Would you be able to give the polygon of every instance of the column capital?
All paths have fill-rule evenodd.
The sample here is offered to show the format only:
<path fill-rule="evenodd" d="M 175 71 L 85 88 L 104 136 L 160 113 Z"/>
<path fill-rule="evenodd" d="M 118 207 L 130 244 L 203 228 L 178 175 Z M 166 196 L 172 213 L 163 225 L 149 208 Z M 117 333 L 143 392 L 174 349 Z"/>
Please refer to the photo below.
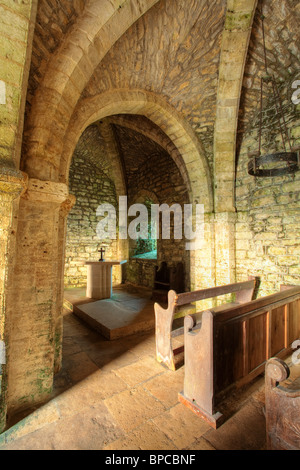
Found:
<path fill-rule="evenodd" d="M 67 200 L 69 196 L 68 188 L 67 184 L 50 181 L 45 181 L 32 178 L 28 179 L 28 184 L 26 192 L 22 196 L 23 198 L 33 202 L 47 203 L 51 203 L 59 205 L 63 204 Z"/>
<path fill-rule="evenodd" d="M 67 217 L 71 209 L 72 209 L 76 202 L 76 198 L 75 195 L 69 194 L 65 200 L 62 204 L 60 209 L 62 217 Z"/>

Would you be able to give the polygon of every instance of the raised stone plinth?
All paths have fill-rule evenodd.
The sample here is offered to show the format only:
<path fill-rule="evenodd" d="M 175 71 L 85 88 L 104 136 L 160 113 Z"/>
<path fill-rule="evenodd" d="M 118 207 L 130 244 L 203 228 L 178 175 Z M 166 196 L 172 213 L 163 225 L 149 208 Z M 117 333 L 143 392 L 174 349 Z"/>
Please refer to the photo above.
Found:
<path fill-rule="evenodd" d="M 66 311 L 71 311 L 78 317 L 103 336 L 109 340 L 113 340 L 135 334 L 154 330 L 155 326 L 154 303 L 151 299 L 152 290 L 143 288 L 136 288 L 122 285 L 114 288 L 112 297 L 108 299 L 96 300 L 85 297 L 86 292 L 84 288 L 68 289 L 65 292 L 65 305 Z"/>

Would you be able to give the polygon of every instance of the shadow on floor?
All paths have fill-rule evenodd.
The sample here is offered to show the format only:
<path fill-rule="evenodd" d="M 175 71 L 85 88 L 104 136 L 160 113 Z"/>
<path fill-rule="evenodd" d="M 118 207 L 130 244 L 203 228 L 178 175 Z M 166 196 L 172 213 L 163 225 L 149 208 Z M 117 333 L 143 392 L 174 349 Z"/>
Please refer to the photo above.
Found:
<path fill-rule="evenodd" d="M 178 393 L 182 391 L 184 378 L 184 366 L 173 372 L 158 364 L 155 358 L 155 336 L 153 331 L 133 335 L 110 341 L 94 331 L 69 311 L 64 317 L 63 352 L 62 367 L 59 373 L 55 376 L 53 392 L 50 401 L 26 416 L 14 417 L 16 425 L 11 420 L 9 430 L 0 436 L 0 450 L 192 450 L 265 450 L 264 379 L 259 377 L 246 387 L 232 393 L 220 406 L 220 410 L 228 419 L 216 431 L 178 401 Z"/>

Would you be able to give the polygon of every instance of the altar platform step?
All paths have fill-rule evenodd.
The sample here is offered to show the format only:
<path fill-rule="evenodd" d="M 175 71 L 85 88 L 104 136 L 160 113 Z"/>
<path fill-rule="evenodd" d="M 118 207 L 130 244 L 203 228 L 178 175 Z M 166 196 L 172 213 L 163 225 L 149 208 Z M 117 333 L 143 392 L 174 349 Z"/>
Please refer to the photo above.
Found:
<path fill-rule="evenodd" d="M 134 286 L 122 285 L 117 287 L 114 287 L 112 297 L 109 299 L 98 300 L 87 298 L 85 288 L 74 288 L 65 290 L 64 295 L 64 307 L 67 311 L 71 311 L 78 317 L 103 336 L 109 340 L 113 340 L 138 333 L 152 331 L 155 329 L 155 325 L 154 302 L 151 298 L 152 291 Z"/>

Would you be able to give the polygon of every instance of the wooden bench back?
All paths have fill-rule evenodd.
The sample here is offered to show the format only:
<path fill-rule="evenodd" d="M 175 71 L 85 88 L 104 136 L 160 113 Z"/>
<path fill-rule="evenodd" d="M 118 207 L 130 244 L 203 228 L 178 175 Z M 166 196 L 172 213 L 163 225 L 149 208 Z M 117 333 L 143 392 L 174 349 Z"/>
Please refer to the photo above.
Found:
<path fill-rule="evenodd" d="M 243 378 L 250 378 L 253 374 L 257 375 L 258 371 L 262 372 L 266 361 L 273 356 L 282 357 L 289 353 L 292 342 L 300 337 L 300 287 L 296 287 L 252 301 L 223 312 L 214 314 L 214 335 L 217 339 L 215 352 L 216 392 L 222 390 L 232 383 Z"/>
<path fill-rule="evenodd" d="M 236 293 L 236 298 L 237 302 L 251 301 L 256 282 L 254 277 L 247 281 L 220 286 L 183 293 L 175 295 L 175 305 L 179 306 L 187 304 L 194 302 L 216 297 L 223 295 L 232 293 Z"/>
<path fill-rule="evenodd" d="M 222 295 L 232 293 L 236 293 L 236 302 L 240 303 L 248 301 L 252 299 L 256 284 L 256 280 L 253 276 L 250 280 L 234 284 L 230 284 L 186 293 L 177 293 L 173 290 L 168 291 L 168 306 L 166 310 L 157 303 L 154 304 L 155 316 L 156 355 L 158 362 L 163 363 L 172 370 L 176 369 L 174 357 L 179 352 L 183 352 L 183 347 L 180 347 L 179 350 L 173 351 L 172 342 L 172 338 L 183 333 L 183 327 L 177 329 L 172 331 L 173 322 L 175 315 L 176 308 L 185 305 L 191 305 L 192 302 L 216 297 Z M 183 316 L 186 315 L 184 311 Z"/>
<path fill-rule="evenodd" d="M 272 356 L 285 357 L 291 350 L 291 345 L 295 340 L 300 338 L 300 286 L 251 301 L 241 305 L 232 307 L 223 311 L 216 312 L 212 309 L 203 312 L 201 325 L 196 323 L 197 315 L 190 315 L 185 318 L 185 375 L 183 396 L 191 402 L 197 403 L 200 408 L 206 410 L 210 416 L 214 415 L 217 395 L 225 391 L 231 386 L 246 383 L 264 371 L 266 361 Z"/>

